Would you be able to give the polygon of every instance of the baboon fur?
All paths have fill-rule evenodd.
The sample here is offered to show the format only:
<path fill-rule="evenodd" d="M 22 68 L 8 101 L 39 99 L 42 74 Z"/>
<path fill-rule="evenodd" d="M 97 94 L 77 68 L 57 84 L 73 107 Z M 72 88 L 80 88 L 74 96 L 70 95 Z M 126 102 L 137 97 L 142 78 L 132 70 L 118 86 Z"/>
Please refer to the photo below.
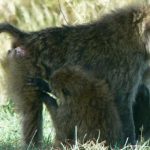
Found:
<path fill-rule="evenodd" d="M 1 62 L 6 72 L 7 78 L 6 76 L 6 81 L 8 84 L 8 95 L 10 95 L 12 99 L 15 103 L 17 111 L 21 113 L 22 117 L 23 121 L 22 119 L 23 137 L 24 145 L 28 146 L 30 142 L 30 146 L 31 146 L 38 145 L 40 146 L 42 141 L 42 100 L 39 99 L 42 93 L 37 86 L 31 86 L 29 85 L 27 80 L 27 76 L 32 76 L 32 72 L 35 76 L 34 68 L 33 68 L 31 63 L 19 55 L 18 56 L 17 51 L 12 49 L 9 52 L 5 59 L 4 58 Z M 31 145 L 31 138 L 35 142 Z M 22 63 L 19 62 L 20 58 L 22 61 Z"/>
<path fill-rule="evenodd" d="M 108 92 L 110 91 L 108 86 L 104 80 L 98 80 L 94 79 L 83 71 L 80 67 L 65 67 L 60 69 L 53 74 L 51 80 L 51 87 L 55 95 L 59 98 L 60 102 L 56 115 L 53 119 L 54 125 L 56 129 L 56 139 L 55 146 L 62 141 L 65 142 L 64 140 L 67 139 L 73 141 L 75 136 L 74 131 L 75 133 L 75 125 L 77 128 L 77 137 L 80 142 L 84 141 L 84 142 L 88 140 L 93 139 L 97 140 L 100 134 L 100 140 L 106 140 L 110 144 L 116 144 L 120 139 L 122 131 L 121 126 L 120 118 L 117 111 L 113 97 L 112 93 Z"/>
<path fill-rule="evenodd" d="M 33 77 L 38 76 L 41 78 L 50 82 L 50 77 L 53 72 L 65 65 L 79 65 L 85 70 L 92 73 L 95 78 L 105 80 L 109 87 L 111 93 L 113 93 L 117 109 L 120 116 L 124 135 L 125 136 L 120 138 L 125 141 L 127 137 L 129 138 L 128 143 L 135 144 L 135 127 L 133 119 L 133 105 L 138 88 L 141 82 L 144 71 L 148 68 L 149 52 L 149 47 L 150 17 L 150 6 L 130 6 L 128 7 L 122 8 L 105 15 L 98 20 L 94 22 L 86 24 L 73 26 L 54 27 L 46 28 L 46 29 L 34 32 L 24 32 L 7 23 L 0 24 L 0 32 L 7 32 L 14 38 L 13 47 L 21 47 L 24 51 L 24 57 L 29 63 L 28 71 L 32 72 L 32 67 L 30 69 L 30 64 L 35 69 L 35 76 L 34 73 L 30 73 Z M 29 124 L 35 125 L 38 117 L 34 112 L 37 106 L 32 107 L 32 102 L 38 103 L 34 95 L 31 101 L 25 98 L 26 91 L 18 102 L 19 103 L 24 103 L 20 111 L 24 112 L 24 108 L 28 108 L 25 113 L 27 114 L 24 120 L 28 120 Z M 32 140 L 28 136 L 24 143 L 28 143 Z M 37 137 L 31 141 L 34 143 L 38 139 Z M 19 63 L 25 65 L 21 58 Z M 14 93 L 16 96 L 16 88 L 14 88 Z M 71 105 L 69 109 L 74 109 Z M 26 119 L 29 115 L 30 119 Z M 28 130 L 25 131 L 28 135 Z"/>

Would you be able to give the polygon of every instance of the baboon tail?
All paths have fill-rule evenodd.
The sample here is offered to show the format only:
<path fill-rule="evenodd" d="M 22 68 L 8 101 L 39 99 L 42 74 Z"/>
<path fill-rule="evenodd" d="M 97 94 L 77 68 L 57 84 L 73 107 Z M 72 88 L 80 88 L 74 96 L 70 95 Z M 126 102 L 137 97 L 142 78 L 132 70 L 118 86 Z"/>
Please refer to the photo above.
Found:
<path fill-rule="evenodd" d="M 15 38 L 17 39 L 21 39 L 26 37 L 30 34 L 28 33 L 23 31 L 8 23 L 0 23 L 0 33 L 5 32 L 9 34 Z"/>

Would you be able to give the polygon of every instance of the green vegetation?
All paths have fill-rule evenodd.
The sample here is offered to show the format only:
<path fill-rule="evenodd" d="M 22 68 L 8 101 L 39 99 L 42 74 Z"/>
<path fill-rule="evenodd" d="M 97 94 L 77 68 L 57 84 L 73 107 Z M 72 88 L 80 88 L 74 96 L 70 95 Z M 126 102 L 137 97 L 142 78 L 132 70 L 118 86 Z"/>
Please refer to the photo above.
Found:
<path fill-rule="evenodd" d="M 57 26 L 66 25 L 66 24 L 70 25 L 88 22 L 96 19 L 104 13 L 114 9 L 116 7 L 136 1 L 137 0 L 120 0 L 122 1 L 116 0 L 10 0 L 12 1 L 0 0 L 0 22 L 6 21 L 14 24 L 25 30 L 35 30 L 43 28 L 49 26 Z M 21 120 L 18 115 L 14 111 L 15 108 L 11 102 L 5 99 L 9 99 L 5 93 L 6 86 L 4 79 L 5 72 L 0 68 L 0 104 L 4 104 L 0 108 L 0 150 L 19 150 L 21 146 Z M 50 118 L 45 108 L 44 109 L 44 145 L 43 149 L 49 150 L 51 143 L 54 136 L 54 130 L 51 123 Z M 10 46 L 10 38 L 5 35 L 1 35 L 0 38 L 0 58 L 2 59 L 5 55 Z M 81 146 L 87 150 L 105 150 L 104 143 L 98 143 L 94 144 L 93 140 Z M 135 150 L 150 150 L 150 147 L 146 146 L 149 143 L 143 143 L 145 144 L 135 147 Z M 125 146 L 123 150 L 134 149 L 130 146 Z M 77 145 L 72 148 L 76 150 L 82 145 Z M 140 0 L 141 3 L 145 1 Z"/>

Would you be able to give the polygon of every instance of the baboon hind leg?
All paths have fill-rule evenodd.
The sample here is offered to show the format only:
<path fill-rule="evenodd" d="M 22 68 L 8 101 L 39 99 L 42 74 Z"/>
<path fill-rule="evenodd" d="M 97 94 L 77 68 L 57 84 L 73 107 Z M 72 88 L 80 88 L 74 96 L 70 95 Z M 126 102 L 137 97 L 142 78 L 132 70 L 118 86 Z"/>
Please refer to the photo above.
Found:
<path fill-rule="evenodd" d="M 134 105 L 133 108 L 134 111 L 133 111 L 135 127 L 136 135 L 136 137 L 138 140 L 142 133 L 142 135 L 146 141 L 147 140 L 150 138 L 150 94 L 149 90 L 146 85 L 142 84 L 141 84 L 138 89 L 138 92 L 136 96 L 136 100 Z"/>
<path fill-rule="evenodd" d="M 42 124 L 43 120 L 42 115 L 42 108 L 43 110 L 42 102 L 39 97 L 40 97 L 40 91 L 38 91 L 30 92 L 31 88 L 28 88 L 28 92 L 25 92 L 21 95 L 23 96 L 21 106 L 20 105 L 22 116 L 22 125 L 23 139 L 25 146 L 30 147 L 35 147 L 39 148 L 41 146 L 42 142 Z"/>

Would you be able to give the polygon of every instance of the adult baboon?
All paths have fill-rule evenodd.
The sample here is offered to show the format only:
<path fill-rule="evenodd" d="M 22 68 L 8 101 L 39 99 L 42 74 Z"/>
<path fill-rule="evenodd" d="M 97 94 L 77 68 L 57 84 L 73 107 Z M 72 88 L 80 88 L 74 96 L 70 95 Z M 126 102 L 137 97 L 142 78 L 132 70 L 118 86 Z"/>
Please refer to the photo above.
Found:
<path fill-rule="evenodd" d="M 114 144 L 118 142 L 121 142 L 120 139 L 122 131 L 121 126 L 120 118 L 117 111 L 114 100 L 113 94 L 109 92 L 109 88 L 105 81 L 99 80 L 94 79 L 78 67 L 65 67 L 60 69 L 53 74 L 51 79 L 51 83 L 52 89 L 54 93 L 60 100 L 60 104 L 55 115 L 53 120 L 56 131 L 56 146 L 60 141 L 64 142 L 67 138 L 72 141 L 74 138 L 74 132 L 75 126 L 77 126 L 78 136 L 77 138 L 81 141 L 85 140 L 86 141 L 92 139 L 98 140 L 97 139 L 100 132 L 100 140 L 106 140 L 110 144 Z"/>
<path fill-rule="evenodd" d="M 23 51 L 24 59 L 30 62 L 25 65 L 29 65 L 28 70 L 33 77 L 36 76 L 49 81 L 51 73 L 65 64 L 82 66 L 84 70 L 91 72 L 95 78 L 104 79 L 107 83 L 109 85 L 110 91 L 114 93 L 115 100 L 119 113 L 123 127 L 124 136 L 124 140 L 128 137 L 130 143 L 135 144 L 135 129 L 133 119 L 133 112 L 132 108 L 136 93 L 141 81 L 142 76 L 148 65 L 147 65 L 149 57 L 149 49 L 150 15 L 150 6 L 134 6 L 123 8 L 109 14 L 104 15 L 101 19 L 95 22 L 87 24 L 74 26 L 68 26 L 49 28 L 35 32 L 24 32 L 7 23 L 0 24 L 0 32 L 6 32 L 11 34 L 14 38 L 14 47 L 20 47 Z M 29 110 L 32 118 L 28 119 L 29 122 L 36 121 L 38 117 L 34 113 L 35 109 Z M 24 108 L 27 108 L 31 106 L 29 100 L 23 98 L 17 103 L 24 103 Z M 23 114 L 28 114 L 29 109 L 25 110 L 21 107 Z M 24 65 L 24 62 L 20 59 L 19 63 Z M 33 94 L 32 102 L 36 101 Z M 39 138 L 35 138 L 32 142 L 36 141 Z M 23 97 L 26 97 L 24 92 Z M 35 104 L 33 108 L 37 107 Z M 24 75 L 28 77 L 28 74 Z M 26 143 L 30 143 L 27 140 Z"/>

